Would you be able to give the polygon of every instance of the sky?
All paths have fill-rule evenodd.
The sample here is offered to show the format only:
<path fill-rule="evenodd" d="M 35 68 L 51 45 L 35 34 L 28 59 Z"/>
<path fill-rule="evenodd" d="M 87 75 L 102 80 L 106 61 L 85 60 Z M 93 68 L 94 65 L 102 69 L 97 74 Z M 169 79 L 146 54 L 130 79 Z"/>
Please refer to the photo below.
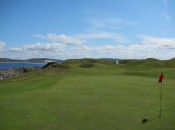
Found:
<path fill-rule="evenodd" d="M 52 58 L 56 59 L 89 58 L 106 58 L 129 59 L 139 59 L 154 58 L 163 60 L 175 58 L 175 0 L 0 0 L 0 58 L 24 59 L 35 58 Z"/>

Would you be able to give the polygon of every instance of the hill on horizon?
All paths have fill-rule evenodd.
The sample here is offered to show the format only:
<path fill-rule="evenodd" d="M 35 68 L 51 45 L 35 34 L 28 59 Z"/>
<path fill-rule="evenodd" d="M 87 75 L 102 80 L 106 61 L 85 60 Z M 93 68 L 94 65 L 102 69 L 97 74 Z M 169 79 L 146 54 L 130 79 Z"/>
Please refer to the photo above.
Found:
<path fill-rule="evenodd" d="M 43 63 L 47 60 L 52 60 L 58 62 L 62 62 L 65 60 L 57 59 L 43 58 L 33 58 L 24 60 L 16 59 L 4 58 L 0 58 L 0 62 L 34 62 Z"/>

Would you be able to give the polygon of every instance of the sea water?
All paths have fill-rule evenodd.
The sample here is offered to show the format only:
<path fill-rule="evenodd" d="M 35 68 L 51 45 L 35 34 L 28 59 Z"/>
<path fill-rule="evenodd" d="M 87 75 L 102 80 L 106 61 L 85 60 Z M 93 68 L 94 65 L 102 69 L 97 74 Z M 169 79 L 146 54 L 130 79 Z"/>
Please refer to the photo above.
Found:
<path fill-rule="evenodd" d="M 25 67 L 23 68 L 32 67 L 40 67 L 40 68 L 44 66 L 46 64 L 44 63 L 0 63 L 0 70 L 4 69 L 15 68 L 22 68 Z"/>

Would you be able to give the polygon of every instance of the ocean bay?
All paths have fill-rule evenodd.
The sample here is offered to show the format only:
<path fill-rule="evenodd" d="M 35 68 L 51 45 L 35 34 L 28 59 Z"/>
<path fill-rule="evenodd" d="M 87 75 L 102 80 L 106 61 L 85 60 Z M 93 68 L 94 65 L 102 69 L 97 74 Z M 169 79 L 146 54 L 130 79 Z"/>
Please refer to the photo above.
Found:
<path fill-rule="evenodd" d="M 34 67 L 40 67 L 40 68 L 44 66 L 46 63 L 35 63 L 25 62 L 27 63 L 21 62 L 3 62 L 1 63 L 0 64 L 0 70 L 4 69 L 15 68 L 21 68 L 25 67 L 23 68 Z"/>

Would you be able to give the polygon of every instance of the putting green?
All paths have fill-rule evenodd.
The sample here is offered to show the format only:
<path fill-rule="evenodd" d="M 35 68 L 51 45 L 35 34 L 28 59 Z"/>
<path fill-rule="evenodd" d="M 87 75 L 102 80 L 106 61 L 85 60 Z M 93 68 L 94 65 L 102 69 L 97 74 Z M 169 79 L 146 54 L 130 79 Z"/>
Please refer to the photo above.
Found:
<path fill-rule="evenodd" d="M 159 100 L 160 88 L 157 83 L 159 72 L 159 70 L 154 70 L 147 71 L 143 70 L 139 71 L 133 70 L 132 71 L 117 69 L 115 67 L 105 70 L 100 68 L 84 69 L 80 69 L 74 66 L 68 71 L 62 72 L 45 72 L 45 74 L 27 74 L 21 77 L 17 77 L 13 79 L 8 79 L 0 81 L 0 130 L 23 130 L 28 129 L 37 130 L 41 129 L 42 130 L 166 130 L 173 130 L 175 127 L 175 83 L 173 78 L 167 78 L 173 75 L 172 69 L 165 69 L 166 75 L 163 84 L 162 111 L 162 117 L 158 119 L 159 111 Z M 142 124 L 143 117 L 149 120 L 146 123 Z"/>

